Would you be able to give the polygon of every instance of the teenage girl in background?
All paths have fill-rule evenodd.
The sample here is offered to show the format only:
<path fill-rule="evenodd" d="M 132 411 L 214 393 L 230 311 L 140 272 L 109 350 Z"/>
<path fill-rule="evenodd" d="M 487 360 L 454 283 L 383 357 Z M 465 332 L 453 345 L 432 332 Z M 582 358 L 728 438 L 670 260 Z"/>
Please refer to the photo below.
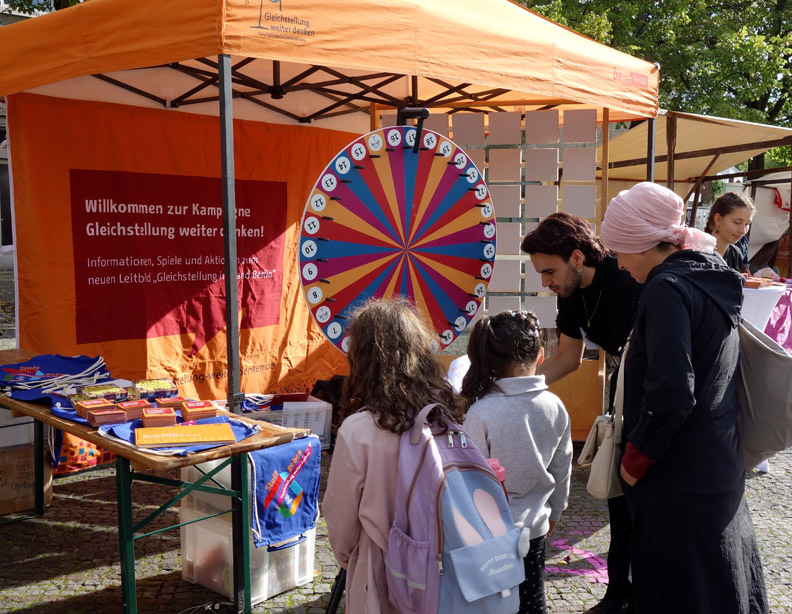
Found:
<path fill-rule="evenodd" d="M 742 273 L 750 272 L 744 264 L 744 258 L 740 249 L 735 245 L 748 231 L 755 212 L 755 207 L 749 198 L 741 193 L 733 192 L 727 192 L 718 197 L 711 206 L 705 228 L 706 232 L 714 236 L 717 242 L 715 250 L 723 257 L 731 268 Z"/>
<path fill-rule="evenodd" d="M 487 458 L 497 458 L 506 471 L 505 483 L 514 522 L 523 528 L 522 539 L 530 538 L 530 547 L 524 560 L 526 580 L 520 585 L 520 613 L 543 614 L 547 613 L 544 586 L 545 537 L 553 531 L 568 501 L 572 453 L 569 417 L 561 400 L 547 389 L 544 376 L 534 374 L 544 357 L 537 317 L 530 312 L 509 312 L 481 318 L 472 328 L 467 351 L 471 365 L 462 383 L 462 395 L 472 404 L 465 419 L 465 431 Z"/>
<path fill-rule="evenodd" d="M 371 301 L 355 315 L 349 330 L 350 342 L 348 356 L 350 373 L 344 384 L 340 405 L 344 419 L 337 436 L 322 511 L 327 523 L 329 541 L 336 559 L 346 571 L 346 610 L 348 614 L 364 613 L 397 612 L 389 603 L 384 559 L 394 515 L 400 434 L 412 428 L 415 415 L 426 405 L 435 402 L 443 404 L 452 420 L 461 424 L 467 403 L 453 392 L 432 350 L 436 334 L 403 299 Z M 435 425 L 446 425 L 445 419 L 435 409 L 428 417 Z"/>

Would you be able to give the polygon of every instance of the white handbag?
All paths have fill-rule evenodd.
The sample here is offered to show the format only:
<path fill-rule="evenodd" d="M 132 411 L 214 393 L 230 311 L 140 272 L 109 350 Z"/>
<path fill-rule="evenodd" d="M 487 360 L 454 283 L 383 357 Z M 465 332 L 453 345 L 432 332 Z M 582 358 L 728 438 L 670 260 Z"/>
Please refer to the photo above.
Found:
<path fill-rule="evenodd" d="M 582 467 L 586 467 L 591 465 L 597 451 L 605 438 L 606 432 L 612 429 L 613 419 L 612 415 L 598 415 L 595 420 L 590 430 L 576 462 Z"/>
<path fill-rule="evenodd" d="M 622 362 L 618 374 L 612 414 L 607 416 L 599 416 L 593 425 L 578 461 L 583 457 L 585 461 L 591 453 L 586 450 L 589 445 L 589 438 L 595 446 L 596 450 L 593 455 L 587 489 L 592 496 L 599 499 L 609 499 L 623 494 L 619 478 L 623 399 L 623 376 L 626 358 L 629 347 L 629 338 L 624 348 Z"/>

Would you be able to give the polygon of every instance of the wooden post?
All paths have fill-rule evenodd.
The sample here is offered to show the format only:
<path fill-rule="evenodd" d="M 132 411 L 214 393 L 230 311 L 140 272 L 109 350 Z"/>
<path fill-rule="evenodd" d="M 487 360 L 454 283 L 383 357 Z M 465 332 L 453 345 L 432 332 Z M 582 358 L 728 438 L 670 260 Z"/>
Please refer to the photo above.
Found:
<path fill-rule="evenodd" d="M 667 155 L 667 186 L 670 190 L 674 190 L 675 174 L 675 150 L 677 134 L 677 117 L 672 113 L 668 113 L 666 117 L 666 133 Z"/>
<path fill-rule="evenodd" d="M 647 157 L 646 161 L 647 167 L 647 175 L 646 180 L 650 182 L 654 182 L 655 172 L 655 130 L 656 122 L 654 118 L 647 119 Z"/>
<path fill-rule="evenodd" d="M 701 183 L 698 183 L 695 188 L 695 194 L 689 222 L 689 227 L 695 227 L 695 218 L 699 204 L 701 196 Z"/>

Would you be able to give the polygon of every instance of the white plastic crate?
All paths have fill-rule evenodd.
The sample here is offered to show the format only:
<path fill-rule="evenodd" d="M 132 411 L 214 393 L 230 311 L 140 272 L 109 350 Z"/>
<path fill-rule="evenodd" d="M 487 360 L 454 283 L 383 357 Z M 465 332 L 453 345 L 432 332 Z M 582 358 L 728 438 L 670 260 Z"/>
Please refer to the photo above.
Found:
<path fill-rule="evenodd" d="M 232 500 L 229 496 L 198 491 L 194 490 L 190 494 L 183 498 L 183 505 L 206 514 L 229 510 L 232 504 Z M 209 472 L 226 459 L 221 459 L 186 467 L 181 470 L 181 479 L 185 482 L 195 482 Z M 230 489 L 231 485 L 231 468 L 227 466 L 212 477 L 216 482 Z M 203 485 L 219 489 L 219 485 L 208 479 Z"/>
<path fill-rule="evenodd" d="M 181 527 L 181 542 L 182 576 L 185 581 L 198 584 L 231 599 L 233 588 L 233 560 L 231 514 L 211 518 Z M 257 604 L 273 596 L 313 580 L 316 529 L 314 528 L 305 534 L 306 540 L 280 550 L 268 551 L 267 547 L 255 548 L 251 535 L 250 560 L 252 604 Z M 188 522 L 206 515 L 183 503 L 180 509 L 180 522 Z"/>
<path fill-rule="evenodd" d="M 329 449 L 331 441 L 332 404 L 310 397 L 308 401 L 302 402 L 285 402 L 281 411 L 265 411 L 245 412 L 243 416 L 256 420 L 263 420 L 284 427 L 310 429 L 312 433 L 320 438 L 322 450 Z"/>
<path fill-rule="evenodd" d="M 5 408 L 0 408 L 0 449 L 24 445 L 28 445 L 33 443 L 34 439 L 33 419 L 26 416 L 15 418 L 11 418 L 11 411 Z"/>

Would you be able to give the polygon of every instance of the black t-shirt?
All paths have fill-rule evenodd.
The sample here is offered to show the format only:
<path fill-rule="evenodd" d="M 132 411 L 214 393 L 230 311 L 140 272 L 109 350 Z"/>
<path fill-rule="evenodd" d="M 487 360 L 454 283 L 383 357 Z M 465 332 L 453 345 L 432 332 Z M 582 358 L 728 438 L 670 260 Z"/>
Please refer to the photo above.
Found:
<path fill-rule="evenodd" d="M 637 309 L 642 288 L 627 272 L 619 269 L 616 257 L 608 255 L 596 268 L 592 282 L 587 288 L 579 288 L 568 298 L 558 298 L 558 311 L 556 324 L 560 332 L 572 338 L 582 339 L 581 328 L 585 331 L 589 339 L 611 354 L 619 354 L 632 327 L 633 319 Z"/>
<path fill-rule="evenodd" d="M 723 257 L 729 267 L 739 272 L 742 272 L 743 262 L 743 255 L 740 249 L 734 244 L 730 244 L 727 248 Z"/>

